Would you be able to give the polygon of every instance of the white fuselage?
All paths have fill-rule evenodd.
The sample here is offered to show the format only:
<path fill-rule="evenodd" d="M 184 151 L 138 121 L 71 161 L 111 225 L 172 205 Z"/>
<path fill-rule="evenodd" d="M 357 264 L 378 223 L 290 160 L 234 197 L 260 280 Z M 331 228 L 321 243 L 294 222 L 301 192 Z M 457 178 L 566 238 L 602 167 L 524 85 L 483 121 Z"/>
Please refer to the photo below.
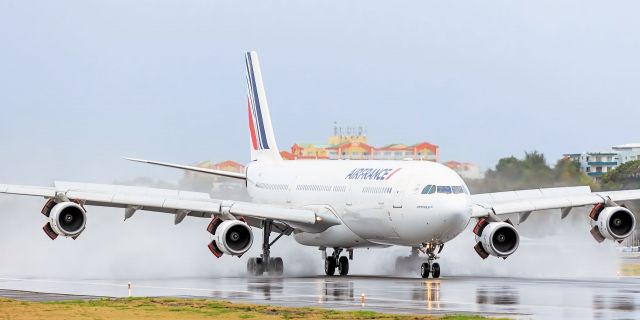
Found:
<path fill-rule="evenodd" d="M 470 198 L 465 183 L 454 171 L 440 164 L 424 161 L 311 160 L 298 161 L 252 162 L 247 167 L 247 189 L 251 197 L 257 202 L 298 207 L 322 205 L 330 207 L 342 223 L 319 233 L 298 232 L 293 236 L 297 242 L 309 246 L 350 248 L 394 245 L 417 246 L 428 243 L 434 245 L 449 241 L 462 232 L 470 221 L 471 213 Z M 424 188 L 428 185 L 440 186 L 438 192 L 427 194 Z M 452 186 L 458 192 L 448 192 Z"/>

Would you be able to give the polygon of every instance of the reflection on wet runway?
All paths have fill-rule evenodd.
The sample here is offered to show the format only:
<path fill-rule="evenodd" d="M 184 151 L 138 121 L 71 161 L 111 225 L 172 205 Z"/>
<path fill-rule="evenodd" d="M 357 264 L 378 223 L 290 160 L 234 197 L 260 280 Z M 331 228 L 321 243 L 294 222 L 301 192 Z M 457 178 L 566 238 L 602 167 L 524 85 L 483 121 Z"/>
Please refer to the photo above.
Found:
<path fill-rule="evenodd" d="M 431 314 L 454 313 L 474 313 L 521 318 L 556 319 L 560 318 L 575 319 L 636 319 L 640 318 L 640 278 L 584 281 L 576 280 L 552 280 L 501 278 L 450 277 L 436 280 L 431 279 L 395 278 L 351 276 L 344 277 L 258 278 L 180 279 L 146 280 L 132 280 L 134 296 L 187 296 L 292 306 L 313 306 L 347 310 L 363 309 L 393 313 L 412 313 Z M 127 296 L 126 280 L 77 280 L 13 279 L 0 277 L 0 288 L 7 289 L 103 296 Z"/>

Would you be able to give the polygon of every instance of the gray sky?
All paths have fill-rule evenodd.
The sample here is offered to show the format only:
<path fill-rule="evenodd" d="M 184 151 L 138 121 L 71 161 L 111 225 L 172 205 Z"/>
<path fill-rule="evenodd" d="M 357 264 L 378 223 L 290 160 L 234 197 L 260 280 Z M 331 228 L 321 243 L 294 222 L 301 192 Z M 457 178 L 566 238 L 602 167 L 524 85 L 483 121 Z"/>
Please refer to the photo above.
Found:
<path fill-rule="evenodd" d="M 206 159 L 248 161 L 248 148 L 243 51 L 258 50 L 279 146 L 288 149 L 293 142 L 325 142 L 334 122 L 367 128 L 372 145 L 426 140 L 441 146 L 442 160 L 469 160 L 489 168 L 498 158 L 537 149 L 554 161 L 564 152 L 577 152 L 640 140 L 637 128 L 640 111 L 640 22 L 638 1 L 269 1 L 99 1 L 2 1 L 0 8 L 0 181 L 12 183 L 45 183 L 54 178 L 106 182 L 138 176 L 175 177 L 181 173 L 124 162 L 120 157 L 131 156 L 185 163 Z"/>

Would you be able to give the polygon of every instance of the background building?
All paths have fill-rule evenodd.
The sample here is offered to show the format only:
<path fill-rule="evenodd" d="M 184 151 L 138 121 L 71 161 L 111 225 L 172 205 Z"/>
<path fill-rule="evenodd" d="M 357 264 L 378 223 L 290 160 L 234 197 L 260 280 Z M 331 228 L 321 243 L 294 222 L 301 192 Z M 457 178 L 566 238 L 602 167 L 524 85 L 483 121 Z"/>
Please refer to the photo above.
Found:
<path fill-rule="evenodd" d="M 439 159 L 439 146 L 426 142 L 422 142 L 410 145 L 404 144 L 391 144 L 380 147 L 371 146 L 368 142 L 368 140 L 363 128 L 344 128 L 334 127 L 334 135 L 330 136 L 327 144 L 297 143 L 292 146 L 290 152 L 281 152 L 283 158 L 288 160 L 307 159 L 327 159 L 336 160 L 340 159 L 361 160 L 398 160 L 407 159 L 432 161 L 437 162 Z"/>
<path fill-rule="evenodd" d="M 422 142 L 410 145 L 404 144 L 391 144 L 379 147 L 371 146 L 368 141 L 365 131 L 362 127 L 357 128 L 347 127 L 343 128 L 335 126 L 333 135 L 329 137 L 327 144 L 302 143 L 296 143 L 287 151 L 280 152 L 283 159 L 288 160 L 316 159 L 337 160 L 402 160 L 406 159 L 439 162 L 439 146 L 426 142 Z M 483 179 L 483 173 L 478 165 L 468 162 L 449 161 L 443 164 L 456 171 L 462 177 L 466 179 Z M 224 161 L 216 164 L 210 161 L 205 161 L 195 165 L 204 168 L 215 169 L 236 172 L 244 172 L 245 168 L 242 164 L 232 161 Z M 214 187 L 219 186 L 234 187 L 239 182 L 213 176 Z M 202 177 L 202 175 L 187 171 L 184 176 L 193 178 Z M 224 183 L 216 185 L 220 182 Z"/>
<path fill-rule="evenodd" d="M 245 169 L 244 165 L 234 161 L 227 160 L 222 162 L 216 163 L 209 161 L 204 161 L 199 163 L 194 166 L 208 169 L 221 170 L 233 172 L 243 173 Z M 199 175 L 199 173 L 191 171 L 185 170 L 185 176 L 192 176 Z"/>
<path fill-rule="evenodd" d="M 480 166 L 473 163 L 466 162 L 448 161 L 443 164 L 452 169 L 457 173 L 464 179 L 482 179 L 484 176 L 481 170 Z"/>
<path fill-rule="evenodd" d="M 629 144 L 613 146 L 612 149 L 616 154 L 617 152 L 620 164 L 625 163 L 629 161 L 640 160 L 640 143 L 636 143 L 632 144 Z"/>
<path fill-rule="evenodd" d="M 191 190 L 195 190 L 202 191 L 207 190 L 214 197 L 220 197 L 222 194 L 226 198 L 238 200 L 248 200 L 248 196 L 246 190 L 244 181 L 237 179 L 233 179 L 227 178 L 185 170 L 183 179 L 181 181 L 181 186 Z M 217 163 L 210 161 L 204 161 L 194 165 L 203 168 L 220 170 L 243 173 L 246 170 L 244 165 L 234 161 L 225 161 Z"/>
<path fill-rule="evenodd" d="M 630 144 L 612 146 L 611 151 L 599 152 L 589 152 L 569 154 L 565 154 L 564 157 L 576 161 L 580 164 L 580 169 L 590 177 L 597 178 L 614 169 L 618 166 L 629 161 L 640 160 L 640 143 Z"/>
<path fill-rule="evenodd" d="M 620 164 L 617 153 L 609 152 L 586 152 L 581 154 L 565 154 L 564 157 L 578 162 L 580 165 L 580 170 L 585 173 L 590 177 L 597 178 L 614 169 Z"/>

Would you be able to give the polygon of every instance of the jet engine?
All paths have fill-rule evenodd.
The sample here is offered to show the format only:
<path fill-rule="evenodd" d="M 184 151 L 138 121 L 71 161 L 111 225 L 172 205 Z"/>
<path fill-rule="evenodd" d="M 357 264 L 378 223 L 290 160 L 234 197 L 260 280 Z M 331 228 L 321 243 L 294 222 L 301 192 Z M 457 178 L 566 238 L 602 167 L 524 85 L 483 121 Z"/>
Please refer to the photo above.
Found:
<path fill-rule="evenodd" d="M 220 257 L 224 253 L 235 256 L 241 256 L 250 249 L 253 242 L 253 234 L 248 224 L 241 220 L 227 220 L 223 221 L 215 217 L 207 230 L 214 235 L 214 239 L 209 246 L 209 248 L 216 257 Z"/>
<path fill-rule="evenodd" d="M 618 241 L 622 241 L 632 233 L 635 229 L 636 222 L 634 214 L 627 208 L 620 206 L 610 206 L 606 207 L 602 204 L 599 204 L 594 207 L 589 215 L 592 227 L 591 232 L 596 241 L 601 242 L 607 239 Z"/>
<path fill-rule="evenodd" d="M 517 249 L 519 245 L 519 235 L 516 229 L 508 222 L 489 222 L 485 219 L 480 219 L 474 229 L 477 243 L 474 248 L 478 255 L 484 259 L 485 259 L 490 255 L 492 256 L 505 258 L 514 253 Z"/>
<path fill-rule="evenodd" d="M 57 236 L 72 237 L 75 239 L 85 229 L 86 223 L 86 211 L 82 206 L 74 202 L 63 202 L 56 204 L 44 214 L 49 217 L 49 222 L 44 226 L 44 230 L 51 239 L 55 239 Z"/>

